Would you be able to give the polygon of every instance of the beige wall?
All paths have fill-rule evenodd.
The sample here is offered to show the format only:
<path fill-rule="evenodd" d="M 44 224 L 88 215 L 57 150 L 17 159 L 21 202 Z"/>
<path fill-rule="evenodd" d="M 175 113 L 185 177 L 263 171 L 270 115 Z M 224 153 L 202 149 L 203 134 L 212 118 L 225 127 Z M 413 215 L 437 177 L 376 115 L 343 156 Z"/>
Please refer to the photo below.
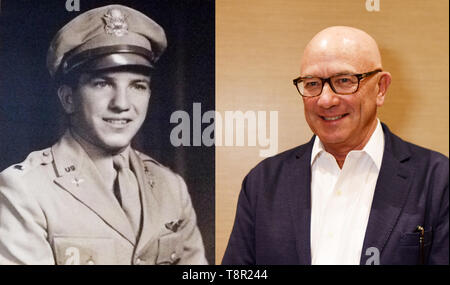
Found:
<path fill-rule="evenodd" d="M 448 0 L 380 0 L 380 12 L 370 12 L 366 10 L 366 0 L 323 0 L 319 1 L 293 0 L 216 0 L 216 110 L 222 114 L 226 111 L 243 111 L 254 110 L 278 111 L 278 153 L 308 141 L 312 134 L 304 119 L 302 102 L 291 80 L 298 76 L 301 52 L 310 38 L 321 29 L 334 25 L 349 25 L 365 30 L 376 39 L 381 49 L 384 69 L 391 72 L 393 79 L 385 104 L 380 110 L 379 117 L 394 132 L 405 139 L 449 155 L 449 51 Z M 234 219 L 236 203 L 242 180 L 249 170 L 261 160 L 258 147 L 234 147 L 216 146 L 216 264 L 221 262 Z"/>

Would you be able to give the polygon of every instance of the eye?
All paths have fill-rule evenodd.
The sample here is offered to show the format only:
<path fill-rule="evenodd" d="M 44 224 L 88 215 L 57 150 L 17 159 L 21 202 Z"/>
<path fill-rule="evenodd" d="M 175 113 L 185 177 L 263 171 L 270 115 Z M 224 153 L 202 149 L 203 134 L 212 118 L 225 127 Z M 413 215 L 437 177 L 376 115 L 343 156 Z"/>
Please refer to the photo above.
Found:
<path fill-rule="evenodd" d="M 304 87 L 307 88 L 313 88 L 317 87 L 321 85 L 321 81 L 316 79 L 309 79 L 304 81 L 303 80 Z"/>
<path fill-rule="evenodd" d="M 334 81 L 332 78 L 333 83 L 339 85 L 346 85 L 353 84 L 357 83 L 358 79 L 357 80 L 356 76 L 350 75 L 342 75 L 334 78 Z"/>
<path fill-rule="evenodd" d="M 133 88 L 139 91 L 145 91 L 149 90 L 149 84 L 145 82 L 135 82 L 130 86 Z"/>
<path fill-rule="evenodd" d="M 94 80 L 92 83 L 92 84 L 95 88 L 99 88 L 100 89 L 105 88 L 111 85 L 110 84 L 110 83 L 104 80 Z"/>

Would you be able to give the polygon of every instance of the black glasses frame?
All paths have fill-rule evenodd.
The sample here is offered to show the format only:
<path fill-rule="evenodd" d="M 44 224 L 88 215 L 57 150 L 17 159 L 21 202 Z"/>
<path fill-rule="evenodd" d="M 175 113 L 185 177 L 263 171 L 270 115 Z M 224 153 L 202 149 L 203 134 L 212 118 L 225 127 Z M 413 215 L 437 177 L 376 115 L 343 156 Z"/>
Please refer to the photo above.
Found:
<path fill-rule="evenodd" d="M 340 74 L 325 78 L 310 76 L 303 77 L 299 77 L 293 80 L 293 84 L 295 85 L 297 90 L 302 97 L 315 97 L 320 96 L 323 90 L 323 87 L 327 81 L 333 92 L 339 95 L 348 95 L 356 93 L 359 89 L 360 82 L 361 80 L 370 76 L 375 73 L 382 72 L 382 69 L 377 69 L 372 71 L 366 73 L 356 74 Z M 330 80 L 333 77 L 338 76 L 340 75 L 347 75 L 356 76 L 358 80 L 358 84 L 356 90 L 352 92 L 348 93 L 339 93 L 335 90 L 333 85 Z M 301 93 L 299 88 L 297 84 L 301 82 L 305 79 L 309 79 L 311 78 L 317 78 L 321 80 L 322 84 L 322 88 L 319 94 L 314 96 L 306 96 Z"/>

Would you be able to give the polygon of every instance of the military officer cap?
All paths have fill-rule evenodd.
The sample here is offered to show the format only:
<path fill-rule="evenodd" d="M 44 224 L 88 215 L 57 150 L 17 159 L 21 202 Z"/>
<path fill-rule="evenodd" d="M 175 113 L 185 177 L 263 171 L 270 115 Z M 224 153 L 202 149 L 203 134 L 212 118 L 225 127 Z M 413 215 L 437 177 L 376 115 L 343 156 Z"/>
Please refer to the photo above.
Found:
<path fill-rule="evenodd" d="M 167 45 L 165 33 L 161 26 L 145 15 L 138 11 L 122 5 L 110 5 L 90 10 L 78 16 L 61 28 L 51 42 L 47 56 L 47 67 L 52 77 L 57 80 L 62 78 L 76 71 L 94 71 L 123 66 L 137 66 L 151 69 L 164 51 Z"/>

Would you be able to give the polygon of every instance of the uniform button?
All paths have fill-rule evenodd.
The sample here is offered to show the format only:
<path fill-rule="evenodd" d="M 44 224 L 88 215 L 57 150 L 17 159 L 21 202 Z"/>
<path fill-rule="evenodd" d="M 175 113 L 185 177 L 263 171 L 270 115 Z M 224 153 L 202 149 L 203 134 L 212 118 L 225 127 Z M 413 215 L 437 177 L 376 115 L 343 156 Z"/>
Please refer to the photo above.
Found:
<path fill-rule="evenodd" d="M 44 151 L 43 154 L 43 156 L 49 156 L 49 152 L 48 151 Z"/>
<path fill-rule="evenodd" d="M 142 259 L 138 258 L 135 260 L 135 264 L 138 265 L 141 263 L 141 260 Z"/>
<path fill-rule="evenodd" d="M 95 265 L 94 261 L 91 259 L 87 261 L 87 265 Z"/>
<path fill-rule="evenodd" d="M 171 261 L 175 261 L 177 259 L 177 255 L 176 252 L 173 252 L 170 257 Z"/>

